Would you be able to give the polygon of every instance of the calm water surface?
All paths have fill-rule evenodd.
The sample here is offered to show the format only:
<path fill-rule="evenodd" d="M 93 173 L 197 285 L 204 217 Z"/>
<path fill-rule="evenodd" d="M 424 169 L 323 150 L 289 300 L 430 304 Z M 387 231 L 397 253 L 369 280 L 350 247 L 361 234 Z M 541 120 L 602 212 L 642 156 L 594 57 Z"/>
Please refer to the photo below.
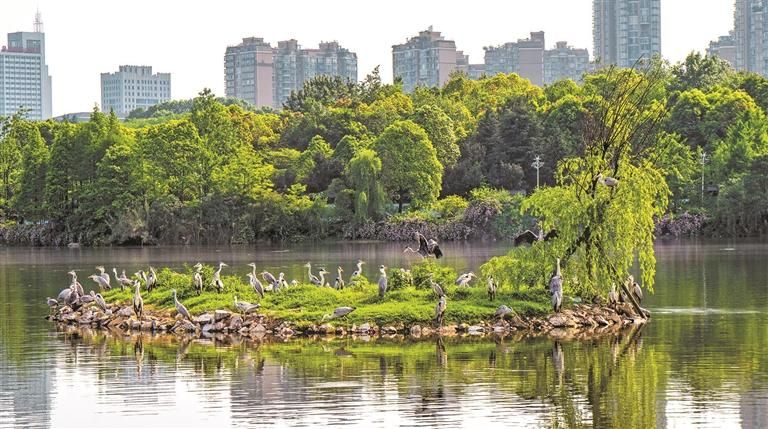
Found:
<path fill-rule="evenodd" d="M 400 245 L 359 243 L 290 246 L 283 248 L 218 248 L 52 249 L 0 248 L 0 427 L 191 427 L 281 427 L 285 426 L 432 427 L 768 427 L 768 332 L 765 314 L 768 303 L 768 244 L 745 242 L 674 242 L 658 243 L 657 292 L 646 300 L 654 315 L 652 323 L 640 329 L 627 330 L 620 337 L 586 342 L 556 342 L 547 339 L 497 338 L 453 339 L 421 341 L 371 339 L 274 342 L 183 341 L 144 334 L 115 338 L 96 331 L 57 330 L 41 317 L 48 312 L 43 300 L 69 284 L 65 272 L 75 267 L 84 279 L 98 263 L 131 271 L 147 265 L 179 267 L 196 262 L 228 262 L 234 271 L 245 275 L 247 262 L 256 261 L 260 268 L 286 272 L 288 279 L 301 277 L 305 261 L 330 268 L 342 263 L 351 273 L 353 260 L 364 258 L 371 279 L 380 263 L 394 267 L 407 266 L 413 259 L 403 256 Z M 446 245 L 446 262 L 460 271 L 474 269 L 489 257 L 507 252 L 507 243 Z"/>

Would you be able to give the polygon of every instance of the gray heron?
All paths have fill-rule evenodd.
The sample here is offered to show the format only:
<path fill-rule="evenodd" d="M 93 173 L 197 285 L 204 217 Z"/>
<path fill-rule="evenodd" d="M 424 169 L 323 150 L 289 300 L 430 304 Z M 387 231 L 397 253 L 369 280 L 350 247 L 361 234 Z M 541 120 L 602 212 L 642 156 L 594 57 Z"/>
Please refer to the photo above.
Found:
<path fill-rule="evenodd" d="M 501 304 L 497 309 L 495 313 L 495 317 L 497 317 L 503 320 L 507 316 L 511 314 L 515 314 L 514 310 L 512 310 L 509 306 Z"/>
<path fill-rule="evenodd" d="M 90 294 L 81 296 L 79 299 L 82 305 L 89 304 L 94 302 L 96 298 L 96 293 L 92 290 L 91 289 Z"/>
<path fill-rule="evenodd" d="M 597 177 L 597 183 L 611 188 L 616 186 L 619 182 L 619 180 L 615 178 L 611 177 L 605 177 L 601 172 Z"/>
<path fill-rule="evenodd" d="M 334 283 L 334 288 L 339 290 L 343 289 L 345 285 L 343 277 L 343 269 L 340 265 L 337 268 L 337 276 Z"/>
<path fill-rule="evenodd" d="M 527 244 L 531 245 L 536 242 L 545 241 L 549 241 L 549 240 L 557 237 L 557 231 L 554 229 L 545 234 L 544 234 L 542 229 L 537 233 L 530 230 L 527 230 L 515 236 L 514 241 L 514 245 L 515 247 L 519 246 L 523 244 Z"/>
<path fill-rule="evenodd" d="M 243 315 L 248 314 L 259 309 L 261 305 L 257 303 L 255 304 L 243 301 L 238 301 L 236 294 L 234 297 L 234 305 L 237 310 Z"/>
<path fill-rule="evenodd" d="M 358 260 L 356 264 L 356 270 L 352 272 L 350 279 L 351 283 L 355 277 L 362 275 L 362 266 L 366 263 L 362 260 Z"/>
<path fill-rule="evenodd" d="M 131 287 L 133 283 L 126 275 L 125 270 L 122 270 L 122 274 L 118 276 L 116 268 L 113 267 L 113 272 L 116 280 L 120 286 L 122 292 L 126 286 L 127 287 Z"/>
<path fill-rule="evenodd" d="M 105 270 L 106 269 L 102 266 L 101 266 L 94 267 L 100 272 L 99 275 L 103 280 L 105 285 L 105 289 L 109 290 L 110 288 L 111 290 L 111 279 L 109 275 Z"/>
<path fill-rule="evenodd" d="M 303 266 L 308 269 L 308 271 L 309 283 L 317 285 L 322 286 L 323 284 L 320 279 L 316 276 L 312 274 L 311 268 L 311 264 L 312 263 L 308 262 Z"/>
<path fill-rule="evenodd" d="M 446 295 L 441 295 L 435 309 L 435 316 L 438 327 L 442 327 L 444 315 L 447 307 Z"/>
<path fill-rule="evenodd" d="M 146 279 L 146 283 L 147 291 L 150 292 L 154 289 L 157 284 L 157 281 L 158 277 L 156 272 L 155 271 L 154 267 L 150 266 L 149 269 L 149 274 Z"/>
<path fill-rule="evenodd" d="M 286 288 L 288 287 L 288 283 L 285 279 L 285 274 L 282 272 L 280 272 L 277 279 L 276 284 L 278 288 Z"/>
<path fill-rule="evenodd" d="M 143 311 L 143 300 L 140 293 L 140 289 L 141 285 L 139 281 L 134 282 L 135 291 L 133 299 L 133 309 L 139 321 L 142 321 Z"/>
<path fill-rule="evenodd" d="M 382 264 L 379 268 L 380 276 L 378 282 L 379 299 L 383 299 L 386 292 L 387 291 L 388 281 L 385 269 L 387 268 Z"/>
<path fill-rule="evenodd" d="M 641 288 L 639 284 L 635 281 L 633 275 L 629 275 L 628 283 L 629 289 L 634 296 L 637 301 L 638 304 L 640 304 L 643 298 L 643 293 Z"/>
<path fill-rule="evenodd" d="M 56 300 L 49 297 L 47 297 L 46 300 L 47 306 L 48 306 L 50 310 L 49 314 L 53 312 L 53 310 L 59 306 L 59 302 Z"/>
<path fill-rule="evenodd" d="M 562 274 L 561 276 L 560 258 L 557 258 L 556 265 L 556 270 L 555 274 L 551 278 L 549 284 L 549 288 L 551 295 L 551 300 L 553 308 L 553 311 L 558 312 L 561 310 L 562 305 L 563 293 L 562 289 L 563 283 Z"/>
<path fill-rule="evenodd" d="M 57 300 L 60 302 L 65 303 L 69 301 L 70 296 L 74 293 L 76 294 L 76 292 L 74 292 L 75 288 L 74 284 L 72 284 L 67 288 L 62 290 L 58 295 Z"/>
<path fill-rule="evenodd" d="M 495 300 L 498 287 L 493 277 L 489 276 L 487 278 L 487 291 L 490 302 Z"/>
<path fill-rule="evenodd" d="M 219 294 L 223 291 L 224 287 L 220 274 L 221 274 L 222 268 L 228 266 L 226 263 L 220 262 L 217 270 L 213 274 L 211 283 Z"/>
<path fill-rule="evenodd" d="M 269 283 L 270 286 L 272 287 L 273 291 L 278 291 L 276 290 L 280 288 L 279 287 L 278 283 L 274 275 L 267 271 L 263 271 L 261 274 L 263 280 Z"/>
<path fill-rule="evenodd" d="M 185 318 L 191 322 L 194 322 L 191 316 L 191 315 L 184 305 L 179 301 L 177 297 L 177 293 L 175 289 L 172 290 L 174 302 L 178 314 Z"/>
<path fill-rule="evenodd" d="M 616 283 L 612 284 L 611 290 L 608 294 L 608 305 L 611 307 L 615 307 L 619 302 L 619 295 L 616 289 Z"/>
<path fill-rule="evenodd" d="M 445 292 L 441 285 L 434 281 L 432 277 L 429 278 L 429 279 L 432 289 L 435 293 L 438 298 L 444 296 L 445 296 Z"/>
<path fill-rule="evenodd" d="M 441 258 L 443 254 L 436 240 L 432 239 L 427 240 L 425 236 L 418 232 L 415 232 L 414 235 L 419 244 L 418 250 L 414 250 L 409 246 L 404 249 L 404 253 L 410 252 L 419 254 L 422 258 L 426 258 L 433 255 L 437 259 Z"/>
<path fill-rule="evenodd" d="M 198 263 L 194 265 L 195 271 L 193 274 L 193 285 L 198 295 L 202 294 L 204 286 L 204 281 L 202 273 L 202 268 L 203 268 L 202 264 L 198 262 Z"/>
<path fill-rule="evenodd" d="M 456 279 L 455 284 L 461 287 L 467 287 L 471 280 L 477 276 L 472 272 L 468 272 L 470 273 L 466 273 L 462 274 Z"/>
<path fill-rule="evenodd" d="M 77 281 L 77 276 L 76 272 L 73 270 L 67 273 L 72 277 L 71 280 L 71 285 L 73 285 L 78 295 L 84 295 L 84 290 L 82 286 L 78 280 Z"/>
<path fill-rule="evenodd" d="M 109 312 L 108 304 L 107 306 L 106 302 L 102 296 L 102 295 L 97 293 L 95 296 L 95 301 L 98 307 L 102 309 L 105 313 Z"/>
<path fill-rule="evenodd" d="M 330 273 L 322 267 L 318 273 L 320 277 L 319 278 L 319 286 L 329 286 L 325 281 L 325 275 Z"/>
<path fill-rule="evenodd" d="M 99 287 L 100 292 L 101 291 L 107 290 L 109 289 L 103 277 L 99 275 L 95 274 L 88 277 L 88 278 L 93 280 Z"/>
<path fill-rule="evenodd" d="M 356 309 L 356 307 L 343 306 L 338 308 L 334 309 L 333 313 L 323 316 L 322 320 L 329 320 L 338 318 L 346 316 Z"/>
<path fill-rule="evenodd" d="M 264 288 L 262 284 L 258 279 L 253 273 L 247 273 L 247 276 L 249 280 L 249 283 L 255 292 L 263 299 L 264 297 Z"/>

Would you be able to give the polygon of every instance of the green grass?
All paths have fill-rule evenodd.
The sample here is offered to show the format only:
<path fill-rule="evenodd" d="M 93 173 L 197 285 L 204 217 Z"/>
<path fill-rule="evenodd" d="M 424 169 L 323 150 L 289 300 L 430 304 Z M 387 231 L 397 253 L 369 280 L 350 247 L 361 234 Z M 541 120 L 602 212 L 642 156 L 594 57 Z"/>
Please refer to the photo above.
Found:
<path fill-rule="evenodd" d="M 193 315 L 218 309 L 234 310 L 233 297 L 237 294 L 238 300 L 261 303 L 261 313 L 270 318 L 292 322 L 299 326 L 319 323 L 324 315 L 330 313 L 338 306 L 353 306 L 357 309 L 344 319 L 347 324 L 371 322 L 381 325 L 400 323 L 407 325 L 432 323 L 434 316 L 434 310 L 437 300 L 432 290 L 418 289 L 411 286 L 390 291 L 383 299 L 379 299 L 377 286 L 366 282 L 338 291 L 331 288 L 322 288 L 312 285 L 291 286 L 276 293 L 268 292 L 262 300 L 253 291 L 244 279 L 228 276 L 222 277 L 225 287 L 223 294 L 216 293 L 208 283 L 202 295 L 197 296 L 192 286 L 192 271 L 180 273 L 164 269 L 159 272 L 158 286 L 150 293 L 142 289 L 142 296 L 147 310 L 174 310 L 174 305 L 171 290 L 176 288 L 179 298 Z M 492 319 L 496 309 L 500 304 L 506 304 L 521 314 L 531 316 L 545 314 L 549 308 L 548 297 L 545 290 L 537 291 L 516 292 L 502 288 L 493 302 L 488 300 L 484 285 L 461 289 L 451 284 L 447 289 L 448 304 L 445 319 L 448 323 L 475 323 Z M 134 291 L 114 289 L 103 294 L 107 302 L 129 304 Z M 209 266 L 205 271 L 206 284 L 211 276 L 211 270 Z"/>

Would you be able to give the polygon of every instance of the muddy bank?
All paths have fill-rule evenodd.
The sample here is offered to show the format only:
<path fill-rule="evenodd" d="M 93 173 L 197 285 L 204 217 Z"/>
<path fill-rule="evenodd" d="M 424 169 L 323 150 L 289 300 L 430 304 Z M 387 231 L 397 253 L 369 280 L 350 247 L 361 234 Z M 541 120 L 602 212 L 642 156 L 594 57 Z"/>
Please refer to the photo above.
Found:
<path fill-rule="evenodd" d="M 95 306 L 85 306 L 74 309 L 64 305 L 47 317 L 58 324 L 122 332 L 147 332 L 176 334 L 204 338 L 208 338 L 232 335 L 259 338 L 270 336 L 281 338 L 334 335 L 339 336 L 406 336 L 417 338 L 439 336 L 472 335 L 505 335 L 516 333 L 526 336 L 548 336 L 560 339 L 588 339 L 617 333 L 626 326 L 646 323 L 648 319 L 635 315 L 628 304 L 620 304 L 613 308 L 596 305 L 578 304 L 559 313 L 540 317 L 510 316 L 503 320 L 491 317 L 483 322 L 450 324 L 440 327 L 429 321 L 407 325 L 400 323 L 378 325 L 372 321 L 358 325 L 346 322 L 342 319 L 300 325 L 283 321 L 271 319 L 259 314 L 237 314 L 224 309 L 198 315 L 191 320 L 184 319 L 171 310 L 153 311 L 145 309 L 143 320 L 138 320 L 130 306 L 111 305 L 106 312 Z"/>

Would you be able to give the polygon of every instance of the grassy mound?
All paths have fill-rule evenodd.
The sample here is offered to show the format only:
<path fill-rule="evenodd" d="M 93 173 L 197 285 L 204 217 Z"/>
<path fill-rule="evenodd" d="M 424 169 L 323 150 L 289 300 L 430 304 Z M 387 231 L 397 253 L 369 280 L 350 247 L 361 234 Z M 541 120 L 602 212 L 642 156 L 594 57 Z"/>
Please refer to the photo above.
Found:
<path fill-rule="evenodd" d="M 402 323 L 406 325 L 432 322 L 437 299 L 431 289 L 425 289 L 409 286 L 389 291 L 383 299 L 379 299 L 377 286 L 366 281 L 356 281 L 355 285 L 342 290 L 305 284 L 291 286 L 277 292 L 268 292 L 262 300 L 252 289 L 245 279 L 229 276 L 222 277 L 225 288 L 220 295 L 209 285 L 212 269 L 208 267 L 204 270 L 206 285 L 204 292 L 198 297 L 192 285 L 192 268 L 182 274 L 166 269 L 158 271 L 158 284 L 151 294 L 142 289 L 142 295 L 146 308 L 150 310 L 175 309 L 171 290 L 176 289 L 180 300 L 193 315 L 219 309 L 234 310 L 234 295 L 238 300 L 261 304 L 260 313 L 271 318 L 295 323 L 299 325 L 320 323 L 323 315 L 331 313 L 338 306 L 351 306 L 357 309 L 344 319 L 349 323 L 373 322 L 379 325 Z M 545 314 L 549 308 L 548 297 L 545 290 L 537 291 L 514 292 L 505 287 L 500 290 L 495 301 L 488 301 L 484 282 L 478 282 L 474 287 L 459 289 L 451 283 L 446 290 L 448 302 L 445 319 L 449 323 L 474 323 L 491 319 L 500 304 L 506 304 L 521 314 L 531 316 Z M 112 303 L 130 304 L 134 291 L 114 289 L 104 293 L 105 301 Z"/>

